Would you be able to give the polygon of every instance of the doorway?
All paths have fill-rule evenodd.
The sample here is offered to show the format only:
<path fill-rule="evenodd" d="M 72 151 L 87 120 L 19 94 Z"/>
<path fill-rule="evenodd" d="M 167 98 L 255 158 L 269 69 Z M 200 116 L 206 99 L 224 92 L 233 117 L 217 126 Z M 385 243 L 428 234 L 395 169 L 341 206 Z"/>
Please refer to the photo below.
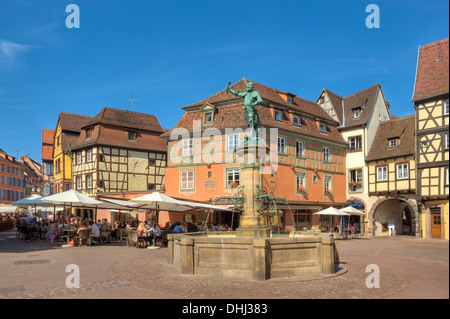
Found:
<path fill-rule="evenodd" d="M 441 215 L 440 208 L 431 208 L 431 237 L 434 238 L 441 238 Z"/>

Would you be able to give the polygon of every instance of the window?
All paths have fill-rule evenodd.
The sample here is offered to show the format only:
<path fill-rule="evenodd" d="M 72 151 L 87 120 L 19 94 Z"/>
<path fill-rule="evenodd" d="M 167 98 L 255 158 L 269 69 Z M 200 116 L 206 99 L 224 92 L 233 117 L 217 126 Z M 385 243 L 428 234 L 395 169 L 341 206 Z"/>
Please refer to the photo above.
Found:
<path fill-rule="evenodd" d="M 136 131 L 128 131 L 128 141 L 136 141 L 137 133 Z"/>
<path fill-rule="evenodd" d="M 444 146 L 445 144 L 445 149 L 448 149 L 449 147 L 449 133 L 446 133 L 445 135 L 445 139 Z"/>
<path fill-rule="evenodd" d="M 212 123 L 213 121 L 213 112 L 205 112 L 204 115 L 204 123 Z"/>
<path fill-rule="evenodd" d="M 282 111 L 276 110 L 274 110 L 274 119 L 277 121 L 282 121 Z"/>
<path fill-rule="evenodd" d="M 330 162 L 331 160 L 330 152 L 330 148 L 326 147 L 324 147 L 323 150 L 323 158 L 324 162 Z"/>
<path fill-rule="evenodd" d="M 296 176 L 296 184 L 297 190 L 302 189 L 300 188 L 305 188 L 306 190 L 306 174 L 304 173 L 297 173 Z"/>
<path fill-rule="evenodd" d="M 363 186 L 362 184 L 363 180 L 362 169 L 358 169 L 356 170 L 350 170 L 349 173 L 349 191 L 350 193 L 357 192 L 362 192 Z"/>
<path fill-rule="evenodd" d="M 231 134 L 229 135 L 228 136 L 228 151 L 232 151 L 237 149 L 239 144 L 239 134 Z"/>
<path fill-rule="evenodd" d="M 445 185 L 447 185 L 448 187 L 449 183 L 449 167 L 446 167 L 445 170 Z"/>
<path fill-rule="evenodd" d="M 148 190 L 156 190 L 156 185 L 154 184 L 148 184 Z"/>
<path fill-rule="evenodd" d="M 105 158 L 103 154 L 99 154 L 99 160 L 100 162 L 104 162 L 105 160 Z"/>
<path fill-rule="evenodd" d="M 280 153 L 284 154 L 286 151 L 286 138 L 284 137 L 278 137 L 278 141 L 277 145 L 278 149 L 278 153 Z"/>
<path fill-rule="evenodd" d="M 77 164 L 81 164 L 82 162 L 82 155 L 81 151 L 79 152 L 77 152 L 76 155 L 76 160 Z M 59 171 L 59 168 L 58 169 Z"/>
<path fill-rule="evenodd" d="M 296 126 L 301 126 L 301 117 L 296 115 L 293 115 L 293 125 Z"/>
<path fill-rule="evenodd" d="M 104 182 L 105 181 L 101 180 L 99 181 L 98 182 L 98 187 L 100 188 L 104 188 Z"/>
<path fill-rule="evenodd" d="M 90 149 L 86 151 L 86 160 L 87 162 L 91 162 L 92 160 L 92 150 Z"/>
<path fill-rule="evenodd" d="M 324 192 L 326 195 L 327 191 L 331 192 L 332 188 L 332 177 L 330 176 L 325 176 L 324 179 Z"/>
<path fill-rule="evenodd" d="M 194 171 L 182 171 L 181 174 L 181 190 L 193 190 L 194 188 Z"/>
<path fill-rule="evenodd" d="M 87 129 L 86 132 L 86 136 L 85 140 L 87 140 L 91 139 L 92 131 L 92 129 Z"/>
<path fill-rule="evenodd" d="M 326 133 L 327 131 L 327 125 L 324 123 L 320 123 L 319 126 L 319 131 L 322 133 Z"/>
<path fill-rule="evenodd" d="M 70 189 L 70 185 L 71 184 L 67 183 L 65 185 L 65 191 L 71 190 Z"/>
<path fill-rule="evenodd" d="M 234 188 L 235 187 L 239 186 L 239 169 L 227 169 L 227 174 L 226 183 L 227 181 L 226 187 Z"/>
<path fill-rule="evenodd" d="M 386 166 L 380 166 L 382 167 L 377 167 L 377 181 L 388 181 L 388 167 Z"/>
<path fill-rule="evenodd" d="M 445 101 L 444 104 L 444 114 L 447 115 L 449 114 L 449 101 Z"/>
<path fill-rule="evenodd" d="M 361 145 L 361 136 L 356 136 L 358 137 L 353 137 L 349 138 L 349 151 L 352 152 L 360 151 L 362 150 Z"/>
<path fill-rule="evenodd" d="M 193 152 L 193 150 L 192 139 L 183 139 L 182 142 L 182 156 L 192 156 Z"/>
<path fill-rule="evenodd" d="M 361 109 L 359 108 L 355 109 L 353 111 L 353 118 L 360 118 L 361 113 Z"/>
<path fill-rule="evenodd" d="M 404 163 L 402 164 L 397 164 L 397 179 L 405 179 L 409 178 L 409 165 L 408 163 Z"/>
<path fill-rule="evenodd" d="M 305 148 L 304 147 L 304 142 L 296 142 L 296 156 L 299 157 L 304 157 Z"/>
<path fill-rule="evenodd" d="M 294 212 L 294 226 L 300 228 L 306 228 L 311 227 L 311 221 L 312 211 L 308 209 L 301 209 L 303 210 L 296 209 Z"/>
<path fill-rule="evenodd" d="M 53 164 L 49 163 L 45 163 L 45 175 L 53 175 Z"/>
<path fill-rule="evenodd" d="M 398 143 L 397 144 L 397 139 L 391 139 L 393 140 L 389 140 L 389 147 L 397 147 Z"/>
<path fill-rule="evenodd" d="M 91 189 L 92 187 L 92 175 L 87 175 L 86 178 L 86 187 L 87 189 Z"/>
<path fill-rule="evenodd" d="M 76 183 L 77 189 L 82 189 L 82 180 L 81 176 L 80 176 L 76 178 Z"/>
<path fill-rule="evenodd" d="M 287 103 L 292 105 L 293 103 L 293 97 L 291 95 L 287 95 Z"/>

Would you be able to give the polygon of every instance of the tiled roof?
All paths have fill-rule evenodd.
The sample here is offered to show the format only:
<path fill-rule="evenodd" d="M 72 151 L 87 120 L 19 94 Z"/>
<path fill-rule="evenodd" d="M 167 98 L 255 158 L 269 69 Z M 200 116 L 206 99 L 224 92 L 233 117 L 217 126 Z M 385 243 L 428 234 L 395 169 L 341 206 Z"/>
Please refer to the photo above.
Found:
<path fill-rule="evenodd" d="M 42 132 L 42 143 L 45 144 L 53 144 L 54 140 L 54 138 L 55 130 L 47 129 L 43 129 Z"/>
<path fill-rule="evenodd" d="M 419 47 L 419 51 L 415 84 L 413 97 L 413 101 L 421 100 L 426 98 L 444 94 L 449 92 L 449 38 L 448 38 Z"/>
<path fill-rule="evenodd" d="M 54 141 L 53 137 L 54 137 L 55 130 L 46 129 L 42 129 L 42 148 L 41 159 L 44 160 L 52 160 L 53 156 L 53 145 Z"/>
<path fill-rule="evenodd" d="M 367 161 L 371 161 L 383 159 L 411 155 L 415 153 L 415 115 L 411 115 L 393 120 L 385 121 L 380 124 L 370 151 L 366 159 Z M 389 140 L 394 138 L 399 138 L 398 146 L 394 147 L 390 147 Z"/>
<path fill-rule="evenodd" d="M 94 145 L 104 145 L 144 150 L 167 151 L 167 147 L 164 139 L 160 137 L 160 133 L 164 132 L 157 119 L 154 115 L 140 113 L 122 110 L 108 108 L 104 108 L 101 112 L 94 117 L 84 128 L 93 128 L 90 139 L 86 139 L 86 130 L 83 130 L 80 135 L 76 138 L 73 149 L 77 149 Z M 135 141 L 128 141 L 128 131 L 125 129 L 132 129 L 137 131 L 137 136 Z"/>
<path fill-rule="evenodd" d="M 164 133 L 164 131 L 155 115 L 148 114 L 135 112 L 124 110 L 105 107 L 93 118 L 91 120 L 84 124 L 83 129 L 87 127 L 93 126 L 100 123 L 106 125 L 111 125 L 123 127 L 149 131 L 151 132 Z"/>
<path fill-rule="evenodd" d="M 337 123 L 316 103 L 296 97 L 294 97 L 294 105 L 289 104 L 282 99 L 276 90 L 255 83 L 255 90 L 259 92 L 262 98 L 267 100 L 269 95 L 271 96 L 269 101 L 277 100 L 277 104 L 282 106 L 279 109 L 283 111 L 283 121 L 276 121 L 273 116 L 271 110 L 266 105 L 257 105 L 256 108 L 261 121 L 262 126 L 266 128 L 277 128 L 291 132 L 347 145 L 347 144 L 337 129 Z M 199 121 L 203 124 L 203 112 L 197 107 L 207 103 L 216 103 L 216 107 L 214 116 L 213 123 L 206 125 L 202 125 L 202 129 L 211 128 L 216 128 L 223 133 L 226 128 L 241 128 L 245 130 L 248 127 L 243 114 L 243 100 L 235 97 L 232 93 L 226 94 L 222 91 L 200 102 L 184 108 L 186 111 L 178 122 L 174 128 L 182 128 L 187 130 L 192 133 L 194 121 Z M 289 112 L 301 115 L 302 120 L 301 127 L 294 126 L 289 117 Z M 246 90 L 246 84 L 248 80 L 244 79 L 236 83 L 232 88 L 241 92 Z M 317 120 L 326 119 L 328 130 L 326 134 L 320 132 Z M 169 137 L 172 130 L 161 135 L 164 137 Z M 222 102 L 231 100 L 230 104 L 220 104 Z M 280 97 L 279 101 L 276 96 Z"/>
<path fill-rule="evenodd" d="M 378 92 L 382 92 L 381 85 L 378 83 L 344 98 L 327 89 L 324 89 L 328 94 L 343 127 L 347 128 L 366 124 L 369 120 L 374 109 Z M 353 118 L 353 110 L 359 108 L 363 108 L 359 118 Z M 344 102 L 344 115 L 342 111 L 342 99 Z"/>
<path fill-rule="evenodd" d="M 88 116 L 70 113 L 64 112 L 60 112 L 59 118 L 61 129 L 64 131 L 75 132 L 80 133 L 82 128 L 88 121 L 92 119 L 92 117 Z"/>
<path fill-rule="evenodd" d="M 289 93 L 274 89 L 266 85 L 244 78 L 230 86 L 232 89 L 241 92 L 245 92 L 247 88 L 247 84 L 250 82 L 254 82 L 254 90 L 259 92 L 262 99 L 270 104 L 276 104 L 290 108 L 299 112 L 308 114 L 329 121 L 335 122 L 319 105 L 314 102 L 293 95 L 293 104 L 290 104 L 282 97 Z M 217 93 L 210 96 L 196 103 L 183 107 L 183 109 L 188 110 L 193 107 L 198 106 L 203 106 L 206 102 L 217 106 L 216 104 L 229 101 L 234 101 L 237 103 L 243 98 L 229 93 L 225 93 L 225 88 Z"/>
<path fill-rule="evenodd" d="M 325 89 L 325 90 L 328 95 L 338 117 L 341 123 L 342 123 L 343 118 L 342 103 L 342 102 L 344 98 L 329 90 Z"/>

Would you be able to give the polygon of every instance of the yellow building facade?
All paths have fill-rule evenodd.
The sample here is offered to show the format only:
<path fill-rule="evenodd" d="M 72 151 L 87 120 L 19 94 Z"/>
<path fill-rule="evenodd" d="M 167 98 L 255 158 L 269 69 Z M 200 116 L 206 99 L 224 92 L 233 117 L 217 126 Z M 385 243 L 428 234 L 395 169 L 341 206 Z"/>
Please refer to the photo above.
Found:
<path fill-rule="evenodd" d="M 449 40 L 448 38 L 419 47 L 419 51 L 413 100 L 416 111 L 416 153 L 417 179 L 417 194 L 421 210 L 421 237 L 426 238 L 432 238 L 449 239 L 449 125 Z"/>

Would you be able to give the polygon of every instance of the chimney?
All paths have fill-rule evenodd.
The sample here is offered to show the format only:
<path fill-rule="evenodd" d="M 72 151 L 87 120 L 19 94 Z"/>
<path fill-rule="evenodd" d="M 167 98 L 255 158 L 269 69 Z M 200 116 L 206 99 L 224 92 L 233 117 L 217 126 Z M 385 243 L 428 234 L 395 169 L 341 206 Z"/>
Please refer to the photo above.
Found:
<path fill-rule="evenodd" d="M 387 100 L 386 103 L 385 101 L 386 107 L 389 113 L 390 113 L 390 104 Z"/>

